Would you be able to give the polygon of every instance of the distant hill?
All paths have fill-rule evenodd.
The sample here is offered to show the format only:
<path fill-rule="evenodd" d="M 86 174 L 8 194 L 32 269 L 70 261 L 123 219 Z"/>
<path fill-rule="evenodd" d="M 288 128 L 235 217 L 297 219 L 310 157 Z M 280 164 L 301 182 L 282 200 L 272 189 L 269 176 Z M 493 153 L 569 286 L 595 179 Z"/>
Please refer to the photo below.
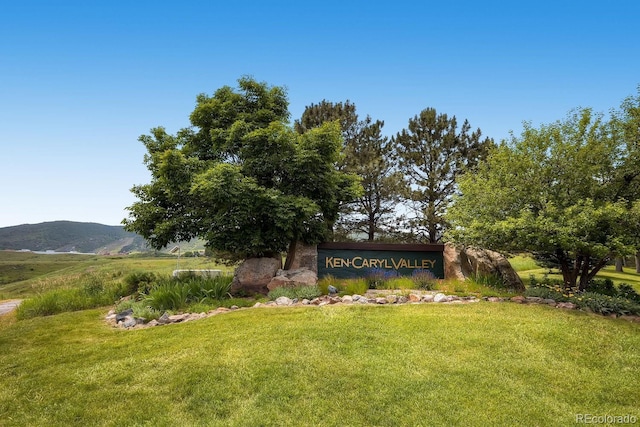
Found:
<path fill-rule="evenodd" d="M 122 226 L 111 226 L 94 223 L 89 223 L 66 221 L 55 221 L 36 224 L 29 224 L 0 228 L 0 250 L 19 250 L 26 249 L 34 251 L 45 251 L 50 250 L 58 252 L 68 252 L 73 251 L 87 253 L 95 253 L 104 254 L 148 250 L 144 239 L 137 234 L 125 231 Z"/>

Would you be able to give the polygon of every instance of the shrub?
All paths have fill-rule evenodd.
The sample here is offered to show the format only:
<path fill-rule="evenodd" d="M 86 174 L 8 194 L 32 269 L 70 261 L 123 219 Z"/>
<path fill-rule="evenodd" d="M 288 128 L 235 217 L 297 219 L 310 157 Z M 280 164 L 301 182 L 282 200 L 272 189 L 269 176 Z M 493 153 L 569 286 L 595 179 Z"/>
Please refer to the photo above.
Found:
<path fill-rule="evenodd" d="M 640 294 L 630 285 L 625 283 L 621 283 L 618 287 L 617 296 L 623 298 L 633 301 L 640 304 Z"/>
<path fill-rule="evenodd" d="M 615 297 L 592 292 L 586 292 L 571 300 L 579 306 L 579 308 L 585 309 L 585 308 L 597 313 L 605 315 L 611 315 L 613 314 L 618 316 L 625 315 L 640 315 L 640 304 L 625 298 Z"/>
<path fill-rule="evenodd" d="M 525 296 L 532 297 L 537 297 L 545 299 L 552 299 L 558 302 L 563 302 L 568 301 L 568 297 L 558 290 L 557 289 L 543 286 L 537 286 L 539 287 L 528 288 L 524 293 Z"/>
<path fill-rule="evenodd" d="M 429 270 L 423 269 L 415 269 L 412 274 L 412 279 L 415 284 L 418 288 L 427 290 L 431 290 L 435 289 L 437 282 L 435 275 Z"/>
<path fill-rule="evenodd" d="M 590 292 L 600 294 L 602 295 L 615 296 L 617 295 L 617 291 L 612 280 L 610 279 L 592 279 L 587 285 L 584 292 Z"/>
<path fill-rule="evenodd" d="M 386 289 L 388 284 L 389 279 L 399 276 L 395 270 L 388 270 L 380 268 L 372 268 L 369 269 L 365 278 L 369 289 Z"/>
<path fill-rule="evenodd" d="M 147 293 L 158 278 L 157 274 L 150 272 L 134 272 L 129 274 L 124 278 L 124 282 L 127 287 L 127 295 L 140 294 Z"/>

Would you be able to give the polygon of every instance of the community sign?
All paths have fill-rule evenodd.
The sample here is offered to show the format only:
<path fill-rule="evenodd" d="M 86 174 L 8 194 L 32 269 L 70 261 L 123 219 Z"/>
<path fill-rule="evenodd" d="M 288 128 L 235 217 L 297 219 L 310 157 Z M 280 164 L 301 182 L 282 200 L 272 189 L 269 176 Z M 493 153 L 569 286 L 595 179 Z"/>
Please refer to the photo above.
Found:
<path fill-rule="evenodd" d="M 330 275 L 337 278 L 354 278 L 367 277 L 372 274 L 382 272 L 389 276 L 412 276 L 415 272 L 429 270 L 436 278 L 444 279 L 443 244 L 394 244 L 372 243 L 336 242 L 318 244 L 318 277 L 324 277 Z"/>

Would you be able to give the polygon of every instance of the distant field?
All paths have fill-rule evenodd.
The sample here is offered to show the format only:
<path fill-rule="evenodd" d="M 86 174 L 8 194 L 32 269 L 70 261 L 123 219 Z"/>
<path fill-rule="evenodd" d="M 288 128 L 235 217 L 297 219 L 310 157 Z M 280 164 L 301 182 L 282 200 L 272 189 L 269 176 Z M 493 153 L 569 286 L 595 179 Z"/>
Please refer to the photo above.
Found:
<path fill-rule="evenodd" d="M 38 254 L 27 252 L 0 251 L 0 299 L 23 298 L 33 295 L 39 291 L 43 282 L 64 284 L 64 277 L 89 272 L 102 272 L 115 275 L 141 271 L 150 271 L 162 274 L 171 274 L 176 267 L 184 268 L 201 269 L 214 268 L 229 271 L 228 267 L 213 262 L 208 258 L 189 258 L 163 255 L 158 257 L 133 255 L 109 256 L 66 254 Z"/>

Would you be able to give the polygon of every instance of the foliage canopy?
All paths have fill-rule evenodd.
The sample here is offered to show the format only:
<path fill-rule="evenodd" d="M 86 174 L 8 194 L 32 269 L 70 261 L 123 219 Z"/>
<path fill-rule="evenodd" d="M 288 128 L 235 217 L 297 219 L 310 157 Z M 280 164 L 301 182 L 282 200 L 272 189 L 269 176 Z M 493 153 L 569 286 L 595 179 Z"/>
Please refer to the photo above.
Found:
<path fill-rule="evenodd" d="M 454 227 L 448 235 L 457 242 L 508 251 L 529 250 L 540 259 L 549 261 L 560 267 L 566 285 L 584 290 L 587 284 L 613 257 L 632 253 L 638 244 L 638 220 L 640 212 L 639 178 L 640 174 L 638 134 L 629 129 L 638 129 L 637 110 L 639 98 L 627 100 L 621 111 L 614 114 L 610 120 L 587 109 L 576 109 L 565 119 L 536 129 L 526 122 L 521 137 L 511 136 L 510 140 L 492 149 L 486 161 L 479 165 L 476 173 L 462 176 L 457 180 L 461 193 L 447 215 Z"/>
<path fill-rule="evenodd" d="M 190 117 L 192 126 L 171 136 L 161 127 L 152 129 L 151 134 L 139 137 L 148 150 L 144 161 L 152 175 L 151 183 L 133 187 L 132 191 L 139 200 L 129 207 L 130 217 L 124 221 L 126 228 L 144 236 L 154 248 L 162 248 L 171 242 L 200 237 L 219 255 L 232 260 L 256 256 L 276 256 L 298 240 L 313 244 L 324 239 L 331 225 L 336 221 L 340 204 L 354 197 L 358 190 L 357 179 L 336 169 L 336 164 L 340 158 L 341 136 L 338 122 L 329 122 L 301 134 L 296 133 L 288 124 L 288 103 L 285 90 L 245 77 L 238 80 L 238 90 L 226 86 L 217 90 L 213 96 L 198 95 L 195 108 Z"/>

